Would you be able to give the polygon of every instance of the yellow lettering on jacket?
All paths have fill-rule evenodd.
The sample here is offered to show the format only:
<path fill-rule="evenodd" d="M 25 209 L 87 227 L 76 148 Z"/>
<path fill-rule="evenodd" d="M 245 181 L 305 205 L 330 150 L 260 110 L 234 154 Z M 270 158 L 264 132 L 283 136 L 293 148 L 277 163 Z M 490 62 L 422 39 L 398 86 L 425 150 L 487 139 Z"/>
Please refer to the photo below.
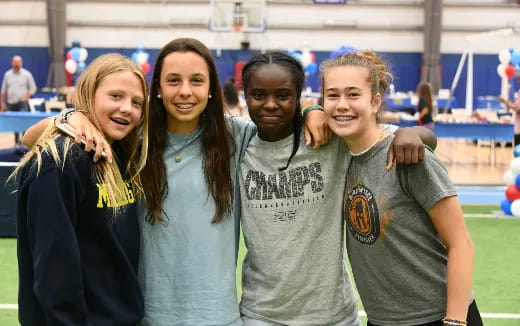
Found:
<path fill-rule="evenodd" d="M 124 197 L 119 200 L 114 204 L 113 204 L 108 195 L 107 189 L 105 184 L 97 184 L 98 192 L 98 197 L 97 208 L 102 208 L 107 207 L 109 208 L 122 206 L 134 203 L 135 201 L 135 196 L 134 196 L 131 184 L 126 183 L 123 190 Z"/>

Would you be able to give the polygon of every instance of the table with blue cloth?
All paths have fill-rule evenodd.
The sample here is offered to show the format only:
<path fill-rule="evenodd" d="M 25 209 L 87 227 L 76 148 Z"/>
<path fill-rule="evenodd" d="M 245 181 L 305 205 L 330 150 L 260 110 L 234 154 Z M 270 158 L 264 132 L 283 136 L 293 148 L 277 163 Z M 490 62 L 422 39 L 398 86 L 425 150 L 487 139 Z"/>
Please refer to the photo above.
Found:
<path fill-rule="evenodd" d="M 491 145 L 490 158 L 490 162 L 495 165 L 496 159 L 495 141 L 502 141 L 511 142 L 514 134 L 513 124 L 495 123 L 450 123 L 436 122 L 433 130 L 437 138 L 463 138 L 475 140 L 489 140 Z M 417 121 L 400 121 L 395 123 L 393 123 L 401 127 L 417 126 Z"/>
<path fill-rule="evenodd" d="M 22 132 L 26 130 L 33 125 L 39 121 L 48 117 L 53 116 L 57 114 L 57 112 L 16 112 L 9 111 L 5 112 L 0 112 L 0 132 Z"/>
<path fill-rule="evenodd" d="M 405 112 L 414 115 L 416 111 L 416 104 L 412 104 L 412 100 L 410 97 L 396 98 L 385 97 L 384 102 L 389 111 L 394 112 Z M 456 106 L 456 98 L 451 98 L 450 100 L 446 99 L 437 99 L 437 107 L 439 112 L 443 112 L 446 108 L 448 111 L 452 108 Z"/>

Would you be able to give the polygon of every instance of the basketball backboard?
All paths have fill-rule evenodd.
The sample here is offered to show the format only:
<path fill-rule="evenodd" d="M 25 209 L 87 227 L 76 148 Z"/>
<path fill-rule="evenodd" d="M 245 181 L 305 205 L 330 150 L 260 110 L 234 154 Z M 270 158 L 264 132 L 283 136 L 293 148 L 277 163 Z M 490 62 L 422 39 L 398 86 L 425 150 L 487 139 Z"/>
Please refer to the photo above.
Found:
<path fill-rule="evenodd" d="M 211 0 L 211 15 L 208 26 L 210 31 L 215 32 L 233 32 L 256 33 L 263 33 L 266 29 L 266 0 L 245 0 L 241 1 L 233 0 Z"/>

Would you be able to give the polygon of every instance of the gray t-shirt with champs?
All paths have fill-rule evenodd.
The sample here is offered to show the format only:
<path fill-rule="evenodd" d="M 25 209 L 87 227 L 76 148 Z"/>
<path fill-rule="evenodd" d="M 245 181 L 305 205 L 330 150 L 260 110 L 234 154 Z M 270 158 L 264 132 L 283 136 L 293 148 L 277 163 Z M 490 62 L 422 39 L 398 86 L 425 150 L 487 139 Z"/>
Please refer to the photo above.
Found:
<path fill-rule="evenodd" d="M 240 169 L 240 187 L 242 202 L 242 227 L 248 251 L 243 266 L 243 292 L 240 311 L 250 318 L 288 325 L 329 325 L 357 312 L 356 298 L 348 275 L 346 271 L 344 258 L 343 223 L 341 208 L 344 191 L 344 179 L 350 157 L 348 149 L 342 140 L 336 137 L 327 145 L 317 150 L 307 147 L 301 134 L 299 150 L 285 171 L 277 170 L 285 166 L 292 150 L 293 134 L 278 142 L 266 142 L 255 136 L 247 148 Z"/>
<path fill-rule="evenodd" d="M 447 258 L 447 251 L 436 231 L 427 212 L 441 199 L 457 195 L 443 165 L 435 155 L 426 149 L 424 161 L 417 164 L 395 167 L 388 172 L 385 168 L 387 151 L 393 136 L 388 136 L 366 153 L 353 158 L 348 169 L 344 207 L 344 215 L 347 226 L 347 248 L 357 287 L 369 320 L 376 325 L 416 325 L 438 320 L 444 317 L 446 308 Z"/>

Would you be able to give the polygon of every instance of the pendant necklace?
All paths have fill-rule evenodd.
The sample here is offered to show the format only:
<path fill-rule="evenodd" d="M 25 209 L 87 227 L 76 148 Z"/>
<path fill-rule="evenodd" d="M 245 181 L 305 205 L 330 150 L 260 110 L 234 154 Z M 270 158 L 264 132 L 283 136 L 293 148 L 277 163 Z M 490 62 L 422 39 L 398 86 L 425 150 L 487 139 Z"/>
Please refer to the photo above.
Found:
<path fill-rule="evenodd" d="M 182 150 L 186 148 L 191 142 L 197 138 L 200 133 L 200 131 L 197 131 L 192 137 L 188 137 L 184 142 L 180 148 L 176 148 L 174 145 L 175 141 L 173 141 L 171 142 L 171 146 L 173 150 L 174 159 L 176 163 L 180 163 L 182 160 L 182 158 L 180 154 Z"/>

